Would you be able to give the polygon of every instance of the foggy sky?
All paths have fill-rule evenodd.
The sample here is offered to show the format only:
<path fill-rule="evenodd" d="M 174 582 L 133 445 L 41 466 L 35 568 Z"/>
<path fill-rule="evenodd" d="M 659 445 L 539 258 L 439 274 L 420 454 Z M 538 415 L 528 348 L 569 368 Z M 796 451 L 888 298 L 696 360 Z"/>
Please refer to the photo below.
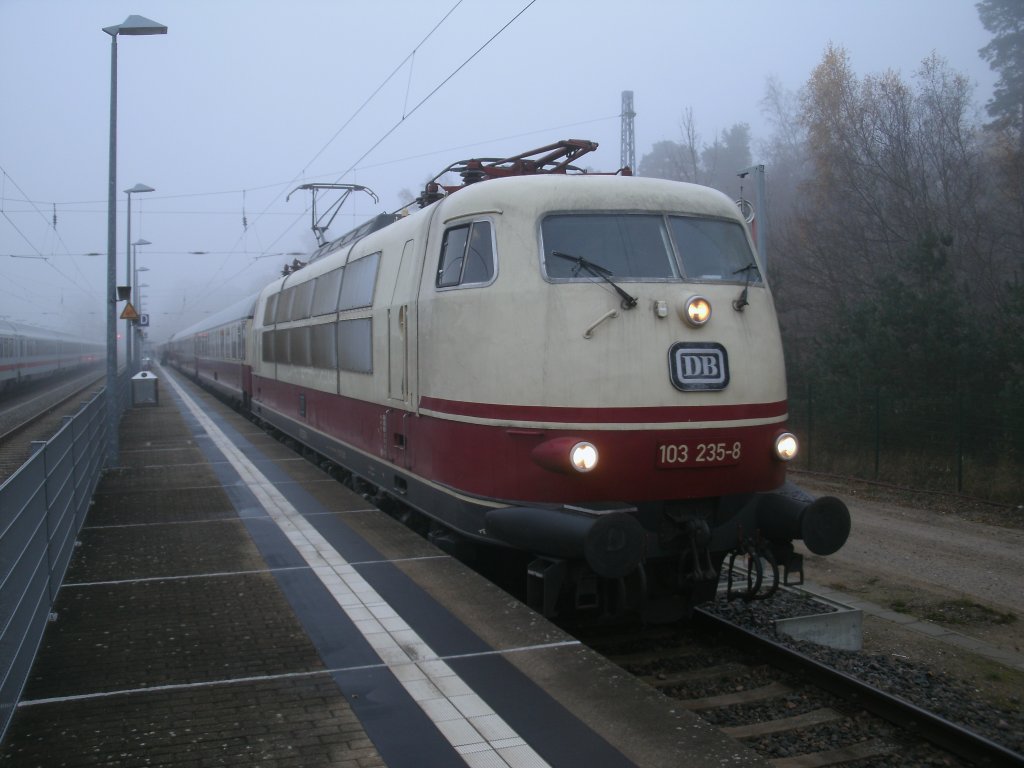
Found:
<path fill-rule="evenodd" d="M 378 212 L 396 210 L 432 176 L 457 159 L 511 155 L 568 137 L 595 140 L 601 148 L 582 162 L 596 171 L 619 168 L 621 91 L 633 90 L 637 162 L 657 140 L 681 140 L 680 121 L 690 107 L 704 141 L 739 121 L 751 124 L 755 149 L 767 130 L 759 106 L 769 75 L 794 91 L 804 84 L 830 42 L 845 47 L 859 76 L 895 69 L 909 80 L 923 59 L 935 51 L 974 83 L 979 116 L 996 78 L 976 52 L 990 40 L 971 0 L 797 0 L 713 2 L 709 0 L 593 0 L 465 0 L 431 33 L 458 0 L 353 2 L 338 0 L 0 0 L 0 317 L 103 338 L 106 279 L 110 37 L 101 30 L 137 13 L 169 27 L 167 36 L 118 38 L 118 283 L 125 282 L 125 190 L 140 182 L 157 191 L 133 196 L 132 236 L 153 242 L 139 249 L 144 310 L 152 315 L 151 336 L 157 340 L 254 291 L 275 277 L 287 254 L 312 249 L 308 193 L 286 194 L 304 182 L 352 182 L 370 186 L 381 200 L 354 195 L 329 232 L 335 237 Z"/>

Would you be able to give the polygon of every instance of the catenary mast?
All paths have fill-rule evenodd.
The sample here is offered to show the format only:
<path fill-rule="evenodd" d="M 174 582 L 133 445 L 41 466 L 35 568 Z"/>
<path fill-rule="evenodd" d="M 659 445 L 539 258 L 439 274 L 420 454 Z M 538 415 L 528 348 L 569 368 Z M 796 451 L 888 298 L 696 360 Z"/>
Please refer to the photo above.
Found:
<path fill-rule="evenodd" d="M 633 107 L 633 91 L 622 91 L 621 123 L 621 152 L 620 167 L 629 167 L 632 172 L 636 174 L 634 123 L 635 113 Z"/>

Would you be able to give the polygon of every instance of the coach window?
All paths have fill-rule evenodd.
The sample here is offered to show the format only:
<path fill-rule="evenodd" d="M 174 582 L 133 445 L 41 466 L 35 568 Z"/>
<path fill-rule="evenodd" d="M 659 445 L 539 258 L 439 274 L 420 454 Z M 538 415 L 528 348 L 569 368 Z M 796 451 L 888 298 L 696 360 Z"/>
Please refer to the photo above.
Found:
<path fill-rule="evenodd" d="M 310 326 L 302 326 L 288 329 L 289 361 L 292 365 L 308 367 L 312 365 L 312 359 L 310 347 Z"/>
<path fill-rule="evenodd" d="M 272 332 L 274 338 L 272 343 L 275 356 L 275 362 L 282 364 L 290 364 L 291 360 L 288 329 L 279 329 Z"/>
<path fill-rule="evenodd" d="M 280 293 L 274 293 L 268 297 L 265 307 L 263 322 L 265 326 L 273 325 L 275 321 L 277 303 L 279 298 Z"/>
<path fill-rule="evenodd" d="M 342 311 L 352 309 L 371 306 L 374 292 L 381 252 L 376 252 L 349 263 L 345 268 L 338 305 L 338 309 Z"/>
<path fill-rule="evenodd" d="M 442 242 L 440 259 L 435 282 L 436 288 L 447 288 L 465 285 L 480 285 L 488 283 L 493 280 L 495 272 L 493 243 L 491 222 L 483 220 L 450 228 L 446 231 Z"/>
<path fill-rule="evenodd" d="M 290 287 L 281 292 L 277 304 L 275 319 L 278 324 L 290 320 L 291 306 L 295 291 L 295 287 Z"/>
<path fill-rule="evenodd" d="M 294 294 L 290 314 L 290 320 L 300 320 L 308 318 L 310 314 L 314 288 L 314 280 L 309 280 L 294 287 Z"/>
<path fill-rule="evenodd" d="M 312 326 L 312 366 L 321 369 L 332 369 L 337 368 L 336 328 L 334 323 L 328 322 Z"/>
<path fill-rule="evenodd" d="M 276 362 L 274 339 L 274 331 L 265 331 L 261 333 L 262 360 L 265 362 Z"/>
<path fill-rule="evenodd" d="M 339 267 L 318 277 L 315 286 L 311 311 L 312 317 L 335 312 L 337 308 L 342 278 L 343 269 Z"/>
<path fill-rule="evenodd" d="M 372 346 L 372 318 L 359 318 L 349 320 L 342 320 L 337 325 L 338 365 L 343 370 L 361 373 L 373 373 Z"/>

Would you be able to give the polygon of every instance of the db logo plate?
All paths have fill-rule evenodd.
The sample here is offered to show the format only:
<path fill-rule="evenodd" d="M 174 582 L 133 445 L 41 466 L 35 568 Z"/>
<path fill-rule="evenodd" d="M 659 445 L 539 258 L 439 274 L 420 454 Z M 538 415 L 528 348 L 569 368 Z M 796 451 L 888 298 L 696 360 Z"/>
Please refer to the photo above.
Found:
<path fill-rule="evenodd" d="M 682 391 L 707 390 L 721 390 L 728 386 L 729 376 L 727 352 L 723 346 L 717 343 L 678 342 L 669 349 L 669 367 L 670 379 L 674 387 Z"/>

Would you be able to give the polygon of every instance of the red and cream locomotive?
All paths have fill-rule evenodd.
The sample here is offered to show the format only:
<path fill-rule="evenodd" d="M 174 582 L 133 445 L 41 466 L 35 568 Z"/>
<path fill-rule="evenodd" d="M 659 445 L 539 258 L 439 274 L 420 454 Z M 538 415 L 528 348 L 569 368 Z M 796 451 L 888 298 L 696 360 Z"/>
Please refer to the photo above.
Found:
<path fill-rule="evenodd" d="M 649 615 L 683 613 L 714 594 L 725 559 L 738 553 L 752 555 L 757 567 L 801 569 L 795 538 L 816 554 L 831 554 L 844 544 L 851 524 L 845 504 L 829 496 L 815 501 L 785 482 L 786 463 L 796 452 L 796 439 L 786 428 L 787 398 L 782 347 L 773 302 L 744 221 L 733 201 L 710 188 L 665 180 L 579 172 L 570 162 L 596 144 L 570 140 L 507 160 L 470 160 L 452 167 L 467 183 L 453 188 L 430 183 L 412 215 L 383 215 L 313 252 L 311 259 L 242 304 L 175 335 L 166 350 L 172 362 L 235 399 L 259 419 L 313 449 L 377 490 L 428 516 L 439 544 L 474 542 L 525 553 L 529 602 L 549 615 L 571 606 L 609 613 L 637 609 Z"/>

